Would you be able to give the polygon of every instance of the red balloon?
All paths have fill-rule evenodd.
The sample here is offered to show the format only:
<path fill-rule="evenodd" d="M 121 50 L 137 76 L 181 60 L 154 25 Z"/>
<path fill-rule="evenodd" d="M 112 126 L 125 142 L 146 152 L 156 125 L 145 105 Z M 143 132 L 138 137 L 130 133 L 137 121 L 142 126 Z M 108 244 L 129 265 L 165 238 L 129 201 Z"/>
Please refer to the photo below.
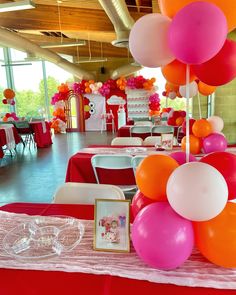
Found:
<path fill-rule="evenodd" d="M 192 129 L 192 127 L 195 121 L 195 119 L 190 119 L 189 122 L 190 130 L 190 134 L 193 134 Z M 182 130 L 185 135 L 186 133 L 186 121 L 184 121 L 182 125 Z"/>
<path fill-rule="evenodd" d="M 236 155 L 226 152 L 214 152 L 210 154 L 203 157 L 200 161 L 208 164 L 214 167 L 222 174 L 226 181 L 228 187 L 229 193 L 228 199 L 232 199 L 236 198 Z"/>
<path fill-rule="evenodd" d="M 135 218 L 138 213 L 146 206 L 156 201 L 153 201 L 155 200 L 145 197 L 143 193 L 138 190 L 134 196 L 132 200 L 132 209 L 133 217 Z"/>
<path fill-rule="evenodd" d="M 214 86 L 218 86 L 223 85 L 233 80 L 236 76 L 236 43 L 232 40 L 227 39 L 224 44 L 222 48 L 213 58 L 202 64 L 198 65 L 194 65 L 193 68 L 194 72 L 199 79 L 203 82 L 209 85 Z"/>

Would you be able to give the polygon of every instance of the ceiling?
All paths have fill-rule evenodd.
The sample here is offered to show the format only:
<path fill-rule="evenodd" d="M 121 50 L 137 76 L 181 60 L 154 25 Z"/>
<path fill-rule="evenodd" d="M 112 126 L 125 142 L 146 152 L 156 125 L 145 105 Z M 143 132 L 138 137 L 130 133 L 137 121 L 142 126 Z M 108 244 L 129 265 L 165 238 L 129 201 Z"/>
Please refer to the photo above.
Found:
<path fill-rule="evenodd" d="M 10 29 L 16 32 L 34 42 L 41 45 L 51 43 L 61 43 L 74 42 L 80 40 L 87 40 L 86 45 L 70 47 L 49 49 L 55 52 L 70 55 L 78 59 L 82 59 L 83 57 L 98 58 L 104 57 L 109 59 L 112 58 L 128 58 L 130 55 L 127 48 L 117 48 L 110 43 L 117 38 L 113 25 L 105 12 L 97 0 L 33 0 L 37 7 L 34 9 L 0 13 L 0 26 Z M 125 0 L 127 6 L 131 16 L 135 20 L 148 13 L 159 12 L 158 0 Z M 0 0 L 0 3 L 16 2 L 21 0 L 9 1 L 11 0 Z"/>

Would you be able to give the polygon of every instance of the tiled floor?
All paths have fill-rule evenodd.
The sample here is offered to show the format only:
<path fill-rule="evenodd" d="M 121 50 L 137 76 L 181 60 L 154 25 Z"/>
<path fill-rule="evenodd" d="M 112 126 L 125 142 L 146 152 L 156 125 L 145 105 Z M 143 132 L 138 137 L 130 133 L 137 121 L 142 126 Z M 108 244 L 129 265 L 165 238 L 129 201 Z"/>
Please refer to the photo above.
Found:
<path fill-rule="evenodd" d="M 0 205 L 13 202 L 51 202 L 53 194 L 58 186 L 64 182 L 68 160 L 73 155 L 81 148 L 91 144 L 110 144 L 112 138 L 112 134 L 109 134 L 97 132 L 87 132 L 83 133 L 76 133 L 58 134 L 53 137 L 53 145 L 48 148 L 39 149 L 31 147 L 30 150 L 27 146 L 24 150 L 21 143 L 17 148 L 17 154 L 12 158 L 9 156 L 5 156 L 4 159 L 0 160 Z"/>

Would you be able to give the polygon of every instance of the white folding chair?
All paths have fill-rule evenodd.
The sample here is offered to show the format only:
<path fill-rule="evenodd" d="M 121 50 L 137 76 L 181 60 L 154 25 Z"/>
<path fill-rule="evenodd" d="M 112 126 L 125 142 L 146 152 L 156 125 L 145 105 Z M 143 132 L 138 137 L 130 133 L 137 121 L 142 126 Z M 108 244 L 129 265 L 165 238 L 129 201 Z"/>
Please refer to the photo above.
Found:
<path fill-rule="evenodd" d="M 132 162 L 132 157 L 131 155 L 127 155 L 101 154 L 96 154 L 98 155 L 94 155 L 91 159 L 91 162 L 97 183 L 101 183 L 101 176 L 97 169 L 99 168 L 109 170 L 112 172 L 112 170 L 120 170 L 121 176 L 122 174 L 122 170 L 128 169 L 132 169 L 133 171 Z M 130 180 L 131 179 L 123 178 L 122 181 L 126 182 L 127 180 L 127 183 L 117 184 L 116 185 L 120 187 L 123 192 L 127 192 L 132 190 L 137 189 L 136 184 L 128 184 Z M 132 175 L 135 183 L 135 178 L 133 173 Z"/>
<path fill-rule="evenodd" d="M 153 127 L 149 126 L 132 126 L 130 129 L 130 136 L 133 137 L 142 137 L 140 138 L 144 139 L 149 136 L 151 136 L 151 128 Z"/>
<path fill-rule="evenodd" d="M 53 200 L 53 203 L 68 204 L 95 204 L 95 199 L 101 198 L 104 199 L 117 199 L 124 200 L 125 197 L 122 191 L 118 186 L 101 184 L 82 183 L 78 183 L 68 182 L 60 186 L 55 193 Z"/>
<path fill-rule="evenodd" d="M 146 156 L 147 155 L 137 155 L 133 157 L 132 160 L 132 165 L 135 176 L 136 174 L 136 170 L 138 166 L 141 162 Z"/>
<path fill-rule="evenodd" d="M 161 125 L 155 125 L 157 126 L 153 126 L 151 131 L 152 135 L 155 134 L 159 135 L 163 134 L 172 133 L 174 134 L 174 128 L 173 126 Z"/>
<path fill-rule="evenodd" d="M 143 142 L 143 139 L 138 137 L 116 137 L 112 140 L 111 145 L 127 145 L 138 146 L 142 146 Z"/>
<path fill-rule="evenodd" d="M 153 126 L 153 123 L 150 121 L 136 121 L 134 124 L 134 126 Z"/>
<path fill-rule="evenodd" d="M 143 144 L 145 146 L 150 146 L 161 145 L 161 136 L 149 136 L 145 138 Z"/>

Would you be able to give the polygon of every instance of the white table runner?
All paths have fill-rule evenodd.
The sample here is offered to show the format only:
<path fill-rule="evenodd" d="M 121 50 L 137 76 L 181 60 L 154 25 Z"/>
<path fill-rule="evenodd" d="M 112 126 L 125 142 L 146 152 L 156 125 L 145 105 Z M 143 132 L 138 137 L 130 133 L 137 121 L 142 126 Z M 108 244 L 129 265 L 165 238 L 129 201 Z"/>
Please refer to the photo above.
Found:
<path fill-rule="evenodd" d="M 3 250 L 2 239 L 8 231 L 23 222 L 27 222 L 34 217 L 23 214 L 17 214 L 0 211 L 0 268 L 41 270 L 50 271 L 81 272 L 81 273 L 104 274 L 122 277 L 159 283 L 174 284 L 182 286 L 199 287 L 208 287 L 222 289 L 236 289 L 236 269 L 225 269 L 214 265 L 208 262 L 198 251 L 194 250 L 190 258 L 180 267 L 175 270 L 165 271 L 154 269 L 144 264 L 139 258 L 131 246 L 131 253 L 120 253 L 100 252 L 92 250 L 93 238 L 93 221 L 83 221 L 85 228 L 85 234 L 80 244 L 71 251 L 49 259 L 31 261 L 16 259 L 10 256 Z M 46 217 L 50 221 L 52 217 Z"/>
<path fill-rule="evenodd" d="M 6 125 L 1 125 L 0 128 L 4 130 L 6 135 L 6 145 L 9 150 L 10 150 L 14 149 L 16 145 L 15 142 L 13 130 L 13 124 L 4 124 Z"/>

